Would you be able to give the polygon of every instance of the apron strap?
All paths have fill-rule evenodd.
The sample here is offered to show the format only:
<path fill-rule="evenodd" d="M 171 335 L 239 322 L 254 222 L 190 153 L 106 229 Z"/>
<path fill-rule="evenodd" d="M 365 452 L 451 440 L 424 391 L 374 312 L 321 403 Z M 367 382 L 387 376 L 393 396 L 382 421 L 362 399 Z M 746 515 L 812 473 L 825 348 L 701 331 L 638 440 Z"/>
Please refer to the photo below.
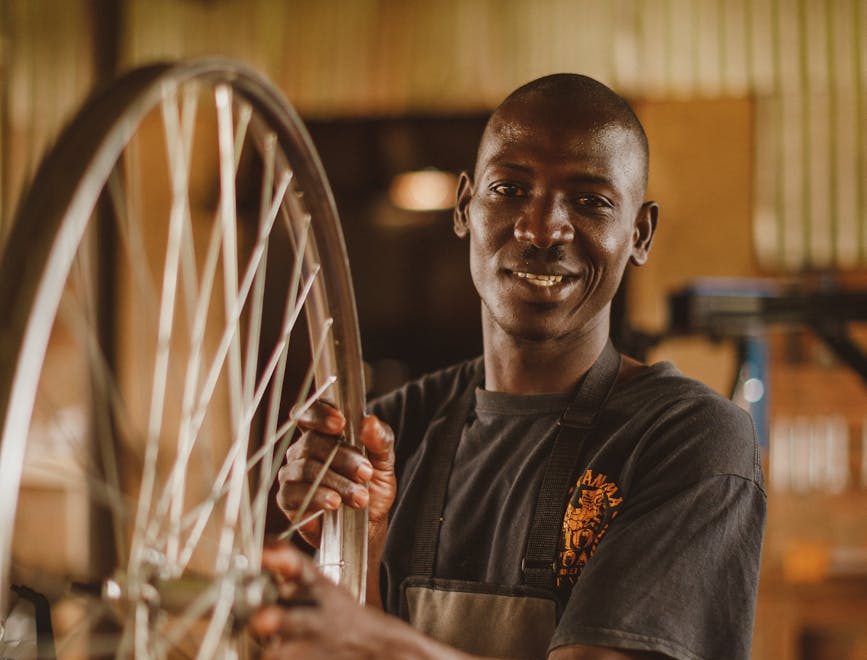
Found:
<path fill-rule="evenodd" d="M 409 575 L 431 577 L 434 573 L 439 536 L 449 478 L 464 426 L 472 413 L 474 405 L 476 387 L 481 384 L 483 369 L 479 367 L 463 392 L 436 428 L 431 428 L 433 449 L 427 463 L 427 488 L 420 506 L 414 529 L 412 551 L 410 556 Z"/>
<path fill-rule="evenodd" d="M 599 413 L 604 406 L 616 382 L 622 359 L 620 354 L 609 340 L 599 357 L 587 373 L 579 387 L 574 399 L 564 412 L 559 422 L 553 448 L 548 460 L 537 499 L 522 567 L 525 583 L 529 586 L 546 589 L 552 588 L 555 568 L 554 560 L 561 531 L 565 504 L 565 498 L 574 476 L 580 447 L 595 425 Z"/>

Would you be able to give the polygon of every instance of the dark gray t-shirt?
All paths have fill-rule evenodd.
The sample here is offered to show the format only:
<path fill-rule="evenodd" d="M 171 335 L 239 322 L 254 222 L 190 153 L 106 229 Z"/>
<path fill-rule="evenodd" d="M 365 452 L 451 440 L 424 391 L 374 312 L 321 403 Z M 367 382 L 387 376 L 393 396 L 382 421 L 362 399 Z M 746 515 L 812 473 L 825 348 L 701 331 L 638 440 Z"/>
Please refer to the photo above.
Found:
<path fill-rule="evenodd" d="M 677 658 L 747 658 L 749 654 L 765 505 L 755 434 L 748 415 L 698 382 L 683 377 L 672 365 L 662 362 L 617 385 L 600 416 L 595 436 L 580 447 L 574 485 L 564 496 L 565 508 L 555 572 L 556 594 L 563 612 L 549 647 L 583 644 L 655 651 Z M 569 398 L 547 395 L 522 397 L 476 390 L 476 412 L 466 423 L 451 473 L 436 559 L 435 576 L 513 588 L 522 584 L 521 563 L 544 464 L 553 443 L 553 427 Z M 373 411 L 395 429 L 399 496 L 394 506 L 383 562 L 382 589 L 387 611 L 400 612 L 400 585 L 409 574 L 409 550 L 419 502 L 426 487 L 426 463 L 435 429 L 459 394 L 481 380 L 481 362 L 476 360 L 427 376 L 372 404 Z"/>
<path fill-rule="evenodd" d="M 520 560 L 526 545 L 527 523 L 532 517 L 535 501 L 533 496 L 542 478 L 546 461 L 552 448 L 556 423 L 570 400 L 569 395 L 515 395 L 488 391 L 476 388 L 474 414 L 464 427 L 448 484 L 435 573 L 440 578 L 478 581 L 490 584 L 516 584 L 520 579 Z"/>

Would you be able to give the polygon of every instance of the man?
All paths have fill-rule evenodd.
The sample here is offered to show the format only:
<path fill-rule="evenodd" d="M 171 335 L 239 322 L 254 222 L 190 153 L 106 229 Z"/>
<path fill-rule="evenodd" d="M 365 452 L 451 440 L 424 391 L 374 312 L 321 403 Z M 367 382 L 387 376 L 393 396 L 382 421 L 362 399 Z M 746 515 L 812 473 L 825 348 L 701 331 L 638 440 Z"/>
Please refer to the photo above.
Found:
<path fill-rule="evenodd" d="M 649 153 L 645 133 L 628 104 L 607 87 L 585 76 L 560 74 L 538 79 L 516 90 L 493 112 L 481 140 L 474 175 L 461 175 L 454 215 L 455 233 L 470 242 L 470 270 L 482 303 L 483 357 L 423 378 L 374 403 L 361 433 L 368 459 L 342 448 L 313 499 L 314 509 L 369 506 L 371 555 L 368 601 L 412 623 L 415 629 L 369 608 L 356 611 L 339 590 L 326 584 L 303 559 L 285 550 L 269 556 L 268 565 L 310 590 L 320 607 L 264 610 L 253 624 L 262 635 L 283 634 L 277 651 L 353 657 L 463 657 L 463 653 L 505 657 L 592 658 L 748 658 L 765 506 L 754 432 L 748 415 L 667 364 L 647 366 L 619 354 L 608 342 L 610 307 L 627 263 L 644 264 L 657 225 L 658 204 L 644 200 Z M 345 423 L 340 413 L 321 405 L 306 422 L 308 432 L 287 454 L 278 502 L 290 519 Z M 304 529 L 307 540 L 318 543 L 318 521 Z"/>

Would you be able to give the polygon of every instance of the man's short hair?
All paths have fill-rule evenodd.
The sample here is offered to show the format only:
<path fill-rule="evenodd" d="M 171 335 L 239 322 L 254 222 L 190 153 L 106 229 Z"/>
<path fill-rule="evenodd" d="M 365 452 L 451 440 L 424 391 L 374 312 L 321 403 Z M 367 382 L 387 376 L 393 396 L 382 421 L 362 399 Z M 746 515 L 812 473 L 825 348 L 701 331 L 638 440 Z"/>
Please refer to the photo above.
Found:
<path fill-rule="evenodd" d="M 601 128 L 604 124 L 617 123 L 631 132 L 635 137 L 640 150 L 643 162 L 642 170 L 643 174 L 642 188 L 646 187 L 649 156 L 649 148 L 646 134 L 642 125 L 632 108 L 626 100 L 604 84 L 586 75 L 570 73 L 558 73 L 545 76 L 531 81 L 521 86 L 509 94 L 494 111 L 488 121 L 485 131 L 486 134 L 492 123 L 504 109 L 511 105 L 543 101 L 556 104 L 568 113 L 570 108 L 590 113 Z"/>

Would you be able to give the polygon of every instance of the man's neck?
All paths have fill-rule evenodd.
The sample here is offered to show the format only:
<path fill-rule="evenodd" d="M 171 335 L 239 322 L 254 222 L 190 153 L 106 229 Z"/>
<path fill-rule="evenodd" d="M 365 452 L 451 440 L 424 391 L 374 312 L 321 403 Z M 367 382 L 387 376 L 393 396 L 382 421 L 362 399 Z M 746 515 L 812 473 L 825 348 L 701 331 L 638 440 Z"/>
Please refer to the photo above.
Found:
<path fill-rule="evenodd" d="M 589 370 L 601 353 L 608 339 L 609 324 L 606 319 L 585 332 L 568 337 L 539 341 L 532 341 L 511 336 L 493 323 L 483 321 L 485 381 L 485 389 L 516 394 L 565 393 L 572 392 L 579 379 Z"/>

